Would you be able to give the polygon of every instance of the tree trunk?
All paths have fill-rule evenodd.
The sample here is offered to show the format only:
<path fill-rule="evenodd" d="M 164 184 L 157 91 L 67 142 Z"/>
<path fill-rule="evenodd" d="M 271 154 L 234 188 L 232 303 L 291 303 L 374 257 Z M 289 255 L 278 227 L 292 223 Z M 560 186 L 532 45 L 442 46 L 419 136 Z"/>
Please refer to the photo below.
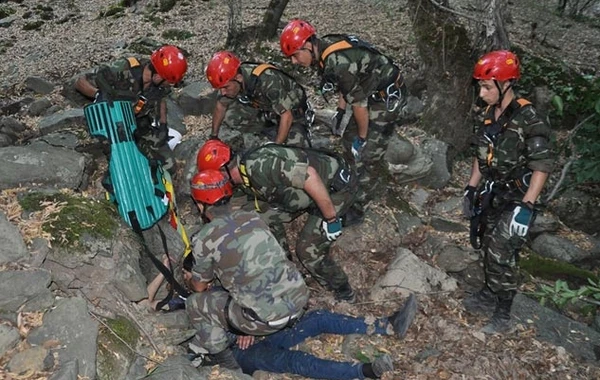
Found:
<path fill-rule="evenodd" d="M 226 0 L 229 8 L 228 31 L 226 42 L 225 44 L 226 48 L 234 50 L 239 43 L 239 38 L 242 33 L 242 18 L 241 14 L 242 6 L 242 0 Z"/>
<path fill-rule="evenodd" d="M 271 0 L 263 18 L 261 31 L 260 36 L 262 40 L 269 39 L 275 37 L 281 17 L 289 1 L 290 0 Z"/>
<path fill-rule="evenodd" d="M 430 105 L 423 114 L 422 123 L 424 129 L 450 145 L 449 157 L 451 161 L 455 154 L 466 149 L 469 143 L 469 138 L 472 133 L 472 126 L 469 111 L 473 100 L 472 69 L 475 62 L 467 32 L 456 20 L 454 15 L 435 6 L 428 0 L 408 0 L 419 55 L 424 63 L 424 77 L 430 101 Z"/>
<path fill-rule="evenodd" d="M 481 8 L 483 11 L 485 24 L 484 22 L 480 32 L 480 38 L 475 45 L 475 50 L 482 54 L 489 51 L 502 49 L 506 50 L 510 49 L 510 44 L 504 23 L 504 19 L 507 19 L 508 10 L 507 6 L 508 0 L 480 0 Z"/>

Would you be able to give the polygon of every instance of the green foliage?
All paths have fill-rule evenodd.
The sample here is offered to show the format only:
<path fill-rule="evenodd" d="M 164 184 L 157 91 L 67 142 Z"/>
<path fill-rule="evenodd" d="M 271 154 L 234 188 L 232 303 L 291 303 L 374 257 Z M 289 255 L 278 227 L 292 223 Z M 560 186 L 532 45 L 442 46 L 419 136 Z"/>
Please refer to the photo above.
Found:
<path fill-rule="evenodd" d="M 557 148 L 568 157 L 574 156 L 575 160 L 572 167 L 572 177 L 565 185 L 600 182 L 600 142 L 598 138 L 600 134 L 600 77 L 580 74 L 568 69 L 559 62 L 546 60 L 530 55 L 523 51 L 519 51 L 523 68 L 520 83 L 520 92 L 525 95 L 530 94 L 536 86 L 547 86 L 554 95 L 551 101 L 553 108 L 549 116 L 550 124 L 568 129 L 577 128 L 563 145 Z"/>
<path fill-rule="evenodd" d="M 178 29 L 167 29 L 162 33 L 162 37 L 166 39 L 182 40 L 186 40 L 191 38 L 196 35 L 195 34 L 189 31 L 182 30 Z"/>
<path fill-rule="evenodd" d="M 561 309 L 565 307 L 569 303 L 574 304 L 577 300 L 597 305 L 600 305 L 600 281 L 595 282 L 590 279 L 588 279 L 589 284 L 578 289 L 570 289 L 568 283 L 562 280 L 559 280 L 552 286 L 542 284 L 539 290 L 530 294 L 540 299 L 540 304 L 544 305 L 548 300 Z"/>
<path fill-rule="evenodd" d="M 110 238 L 118 225 L 119 217 L 116 213 L 114 207 L 107 201 L 97 201 L 92 199 L 60 193 L 49 194 L 37 193 L 29 193 L 19 200 L 21 207 L 27 211 L 39 211 L 51 204 L 60 204 L 56 211 L 50 214 L 48 220 L 43 224 L 42 229 L 52 235 L 56 243 L 61 247 L 78 246 L 80 237 L 85 234 Z"/>

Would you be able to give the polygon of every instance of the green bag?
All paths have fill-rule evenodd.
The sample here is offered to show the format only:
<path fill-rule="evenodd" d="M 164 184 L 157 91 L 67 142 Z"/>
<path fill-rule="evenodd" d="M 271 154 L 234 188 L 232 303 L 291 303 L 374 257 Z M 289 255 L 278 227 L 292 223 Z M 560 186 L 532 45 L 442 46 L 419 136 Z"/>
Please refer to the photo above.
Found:
<path fill-rule="evenodd" d="M 160 162 L 150 162 L 141 152 L 136 145 L 133 134 L 136 128 L 136 123 L 131 104 L 127 101 L 95 102 L 84 107 L 84 113 L 90 134 L 96 137 L 107 139 L 110 144 L 110 155 L 108 177 L 108 181 L 105 185 L 112 201 L 117 205 L 119 213 L 128 224 L 135 229 L 144 230 L 151 227 L 162 218 L 168 209 L 168 201 L 163 180 L 163 172 Z"/>

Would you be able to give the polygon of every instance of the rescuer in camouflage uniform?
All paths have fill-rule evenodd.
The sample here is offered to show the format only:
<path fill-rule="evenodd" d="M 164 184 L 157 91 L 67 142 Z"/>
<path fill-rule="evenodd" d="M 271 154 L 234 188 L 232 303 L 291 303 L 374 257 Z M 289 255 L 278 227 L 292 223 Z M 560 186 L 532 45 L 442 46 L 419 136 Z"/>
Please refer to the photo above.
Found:
<path fill-rule="evenodd" d="M 241 63 L 239 58 L 231 52 L 221 51 L 213 55 L 207 67 L 206 76 L 213 87 L 220 92 L 213 112 L 211 137 L 217 138 L 222 122 L 234 128 L 239 128 L 244 135 L 244 145 L 246 149 L 257 146 L 269 141 L 277 143 L 298 146 L 310 146 L 309 131 L 314 113 L 307 100 L 305 90 L 294 78 L 272 65 L 246 62 Z"/>
<path fill-rule="evenodd" d="M 399 68 L 392 59 L 376 50 L 372 45 L 353 36 L 341 35 L 329 35 L 317 38 L 315 28 L 306 21 L 294 19 L 283 30 L 280 37 L 281 50 L 294 64 L 306 67 L 315 66 L 318 70 L 322 79 L 321 90 L 324 96 L 339 92 L 337 111 L 332 120 L 332 133 L 342 135 L 347 159 L 355 159 L 360 177 L 360 187 L 359 202 L 364 204 L 369 201 L 374 178 L 372 174 L 375 165 L 380 165 L 395 126 L 401 122 L 407 99 L 407 90 Z M 345 112 L 353 113 L 348 125 L 355 133 L 345 133 L 339 128 Z"/>
<path fill-rule="evenodd" d="M 535 204 L 553 167 L 553 153 L 551 147 L 551 130 L 537 114 L 535 108 L 526 100 L 518 97 L 512 87 L 520 75 L 519 61 L 514 53 L 507 51 L 493 51 L 481 57 L 475 66 L 473 77 L 479 82 L 479 96 L 488 104 L 482 125 L 476 126 L 472 144 L 474 158 L 471 177 L 465 190 L 464 215 L 469 218 L 481 218 L 481 225 L 477 226 L 483 234 L 481 242 L 484 255 L 485 284 L 482 289 L 464 300 L 465 309 L 474 312 L 494 314 L 482 331 L 486 333 L 498 333 L 510 330 L 510 310 L 518 285 L 518 255 L 527 239 L 528 231 L 535 218 Z"/>
<path fill-rule="evenodd" d="M 292 262 L 288 261 L 285 252 L 257 213 L 240 210 L 232 211 L 228 204 L 232 191 L 231 182 L 221 171 L 208 169 L 199 173 L 191 181 L 192 195 L 204 217 L 211 221 L 195 235 L 193 256 L 195 261 L 191 269 L 195 293 L 186 299 L 186 309 L 197 332 L 192 342 L 193 347 L 204 349 L 214 362 L 233 369 L 239 368 L 229 347 L 227 331 L 238 335 L 267 335 L 280 330 L 291 324 L 303 314 L 310 293 L 300 273 Z M 220 286 L 208 291 L 209 284 L 218 279 Z"/>
<path fill-rule="evenodd" d="M 131 101 L 136 118 L 135 140 L 140 150 L 148 159 L 161 161 L 165 169 L 172 171 L 174 161 L 168 145 L 167 107 L 164 99 L 171 91 L 170 86 L 180 82 L 187 71 L 187 62 L 181 51 L 175 46 L 166 45 L 153 52 L 150 59 L 132 57 L 119 59 L 109 64 L 103 65 L 91 73 L 79 77 L 75 83 L 76 90 L 96 102 L 118 100 Z"/>
<path fill-rule="evenodd" d="M 272 144 L 258 147 L 234 158 L 229 147 L 221 141 L 209 140 L 199 151 L 197 164 L 200 171 L 206 168 L 226 170 L 234 184 L 241 185 L 244 192 L 253 200 L 249 204 L 257 208 L 261 216 L 269 225 L 280 242 L 285 241 L 284 224 L 307 212 L 308 217 L 298 237 L 295 250 L 297 256 L 301 262 L 319 283 L 333 291 L 337 299 L 353 302 L 355 295 L 342 268 L 330 256 L 331 243 L 341 235 L 342 219 L 355 201 L 356 187 L 356 176 L 353 170 L 340 155 L 323 151 Z M 260 203 L 265 202 L 270 206 L 265 209 Z"/>

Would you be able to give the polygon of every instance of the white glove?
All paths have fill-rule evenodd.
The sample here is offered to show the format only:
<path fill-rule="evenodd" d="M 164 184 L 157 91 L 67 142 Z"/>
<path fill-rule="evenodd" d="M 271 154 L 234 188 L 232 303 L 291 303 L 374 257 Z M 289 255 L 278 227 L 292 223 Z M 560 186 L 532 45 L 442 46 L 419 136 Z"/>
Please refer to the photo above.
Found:
<path fill-rule="evenodd" d="M 527 207 L 521 206 L 517 206 L 513 211 L 512 218 L 509 227 L 509 234 L 511 237 L 515 235 L 523 237 L 527 234 L 533 213 L 532 210 Z"/>
<path fill-rule="evenodd" d="M 340 219 L 336 218 L 334 221 L 330 222 L 323 220 L 322 223 L 321 227 L 324 232 L 325 232 L 326 236 L 329 241 L 335 241 L 342 233 L 342 223 Z"/>

